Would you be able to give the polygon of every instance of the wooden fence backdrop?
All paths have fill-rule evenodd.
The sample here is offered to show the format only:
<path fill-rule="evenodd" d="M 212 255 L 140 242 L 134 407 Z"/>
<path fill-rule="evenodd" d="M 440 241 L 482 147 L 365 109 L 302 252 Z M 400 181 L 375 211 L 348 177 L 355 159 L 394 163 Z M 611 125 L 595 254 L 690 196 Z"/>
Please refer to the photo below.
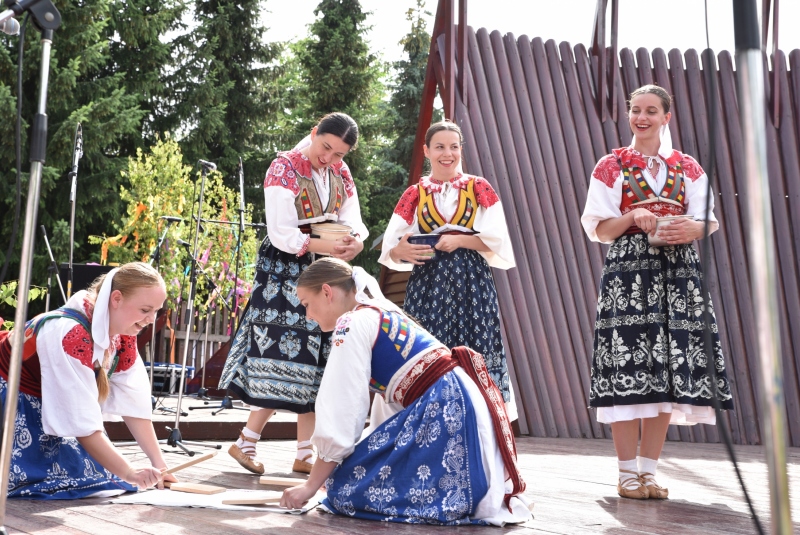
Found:
<path fill-rule="evenodd" d="M 736 444 L 761 443 L 760 407 L 756 340 L 748 270 L 747 215 L 740 199 L 746 195 L 734 59 L 729 52 L 671 52 L 621 49 L 618 62 L 609 54 L 609 62 L 619 70 L 610 79 L 616 86 L 617 113 L 602 120 L 595 97 L 596 79 L 586 47 L 533 39 L 469 28 L 465 77 L 466 103 L 456 90 L 455 118 L 465 133 L 464 171 L 486 177 L 501 195 L 516 255 L 517 269 L 494 271 L 513 383 L 517 393 L 522 433 L 542 437 L 610 437 L 610 427 L 597 423 L 593 410 L 588 410 L 589 369 L 598 288 L 606 247 L 587 240 L 580 223 L 591 173 L 597 160 L 613 148 L 628 145 L 632 137 L 626 115 L 626 95 L 643 84 L 658 83 L 675 96 L 670 126 L 674 147 L 695 157 L 707 168 L 710 154 L 709 126 L 711 106 L 717 106 L 715 212 L 722 228 L 710 238 L 711 262 L 705 269 L 717 315 L 736 407 L 726 418 Z M 769 168 L 777 250 L 784 379 L 791 446 L 800 446 L 800 246 L 800 164 L 797 129 L 800 124 L 800 49 L 789 53 L 789 71 L 783 52 L 775 58 L 781 85 L 779 128 L 767 119 Z M 692 427 L 669 427 L 669 440 L 718 442 L 716 427 L 700 425 Z M 381 277 L 388 296 L 401 303 L 408 275 L 391 272 Z M 441 89 L 445 47 L 440 37 L 435 68 Z M 704 70 L 712 70 L 718 83 L 715 95 L 707 85 Z M 768 96 L 771 78 L 765 75 Z"/>

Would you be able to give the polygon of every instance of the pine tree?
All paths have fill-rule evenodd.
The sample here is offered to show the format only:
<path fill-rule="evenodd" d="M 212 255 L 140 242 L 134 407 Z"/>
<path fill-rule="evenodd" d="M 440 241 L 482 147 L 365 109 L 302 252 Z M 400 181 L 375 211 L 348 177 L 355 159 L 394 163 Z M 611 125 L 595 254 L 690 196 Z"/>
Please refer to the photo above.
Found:
<path fill-rule="evenodd" d="M 43 174 L 38 223 L 47 227 L 56 262 L 66 262 L 68 258 L 68 233 L 70 212 L 69 193 L 71 181 L 66 174 L 71 170 L 74 135 L 77 122 L 83 125 L 84 155 L 79 163 L 75 234 L 75 263 L 97 260 L 96 249 L 87 243 L 88 234 L 105 234 L 124 208 L 119 197 L 120 171 L 127 166 L 127 153 L 141 135 L 142 123 L 149 112 L 141 108 L 142 96 L 128 91 L 128 82 L 135 82 L 137 65 L 133 57 L 124 65 L 121 54 L 114 59 L 110 40 L 115 39 L 120 50 L 127 46 L 127 33 L 114 31 L 115 17 L 124 9 L 126 2 L 108 0 L 58 1 L 58 8 L 62 16 L 62 27 L 54 32 L 47 103 L 48 127 L 47 156 Z M 39 92 L 40 34 L 29 24 L 26 35 L 22 98 L 24 122 L 30 121 L 36 110 Z M 15 201 L 14 135 L 3 135 L 0 153 L 6 156 L 0 163 L 0 209 L 4 212 L 0 224 L 0 235 L 9 238 Z M 8 112 L 16 107 L 16 60 L 19 41 L 14 41 L 0 52 L 0 95 L 7 94 L 14 104 L 8 106 Z M 48 261 L 39 232 L 32 280 L 33 284 L 44 284 Z M 29 131 L 23 122 L 22 170 L 29 169 Z M 19 251 L 17 247 L 11 258 L 7 279 L 15 279 L 19 269 Z M 13 120 L 7 120 L 8 129 L 13 133 Z M 4 255 L 7 243 L 4 239 L 0 249 Z M 28 188 L 23 185 L 23 201 Z M 146 69 L 138 67 L 143 76 Z M 15 111 L 6 116 L 14 117 Z"/>
<path fill-rule="evenodd" d="M 262 177 L 269 162 L 270 151 L 264 123 L 269 122 L 276 113 L 275 85 L 273 80 L 279 76 L 281 69 L 278 60 L 282 51 L 281 44 L 261 42 L 266 29 L 259 25 L 260 9 L 258 0 L 233 1 L 229 0 L 198 0 L 195 4 L 196 29 L 176 40 L 176 45 L 181 54 L 181 64 L 173 78 L 175 101 L 173 121 L 184 153 L 188 162 L 195 162 L 199 159 L 214 161 L 222 172 L 229 186 L 239 185 L 236 176 L 239 157 L 243 157 L 249 174 L 254 173 Z"/>
<path fill-rule="evenodd" d="M 371 208 L 376 229 L 385 229 L 396 203 L 406 188 L 419 117 L 423 89 L 431 40 L 431 36 L 426 30 L 426 16 L 430 17 L 432 13 L 425 11 L 425 0 L 417 0 L 416 8 L 412 8 L 407 11 L 406 18 L 411 24 L 410 32 L 403 37 L 399 43 L 403 48 L 406 58 L 393 63 L 394 78 L 389 86 L 392 96 L 388 103 L 384 105 L 384 116 L 388 125 L 385 134 L 391 141 L 383 147 L 380 160 L 381 169 L 379 173 L 381 181 L 371 200 Z M 435 110 L 433 121 L 441 120 L 441 110 Z"/>

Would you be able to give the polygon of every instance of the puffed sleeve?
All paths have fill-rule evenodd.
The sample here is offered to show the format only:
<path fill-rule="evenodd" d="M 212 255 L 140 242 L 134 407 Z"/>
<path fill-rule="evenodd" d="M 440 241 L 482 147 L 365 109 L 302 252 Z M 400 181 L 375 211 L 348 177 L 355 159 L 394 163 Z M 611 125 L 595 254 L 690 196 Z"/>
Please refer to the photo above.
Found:
<path fill-rule="evenodd" d="M 98 399 L 98 394 L 93 367 L 94 345 L 90 335 L 80 324 L 68 319 L 49 320 L 39 331 L 36 342 L 41 371 L 42 389 L 42 417 L 43 429 L 46 434 L 63 437 L 84 437 L 104 429 L 101 409 Z"/>
<path fill-rule="evenodd" d="M 325 461 L 341 462 L 353 452 L 356 443 L 360 440 L 370 407 L 369 388 L 372 349 L 379 327 L 380 313 L 373 309 L 363 309 L 340 316 L 333 333 L 331 343 L 332 347 L 325 369 L 315 404 L 316 416 L 315 430 L 311 440 L 317 449 L 319 458 Z"/>
<path fill-rule="evenodd" d="M 339 223 L 349 226 L 356 235 L 357 239 L 362 242 L 368 237 L 369 232 L 361 217 L 360 203 L 356 187 L 351 175 L 348 167 L 342 161 L 342 172 L 347 190 L 347 195 L 339 211 L 338 219 Z"/>
<path fill-rule="evenodd" d="M 148 375 L 141 358 L 139 356 L 135 336 L 122 336 L 122 344 L 118 352 L 119 360 L 116 369 L 109 380 L 109 396 L 101 406 L 104 415 L 127 416 L 145 419 L 151 419 L 152 411 L 150 386 Z"/>
<path fill-rule="evenodd" d="M 396 271 L 411 271 L 414 265 L 410 263 L 395 263 L 390 256 L 391 249 L 395 247 L 406 233 L 419 234 L 416 212 L 419 201 L 419 188 L 415 185 L 407 188 L 399 201 L 389 222 L 383 238 L 379 262 L 387 267 Z"/>
<path fill-rule="evenodd" d="M 491 267 L 503 269 L 509 269 L 515 266 L 515 260 L 511 241 L 501 201 L 487 180 L 476 176 L 475 183 L 475 189 L 479 207 L 477 211 L 473 227 L 481 241 L 491 250 L 487 252 L 481 252 Z"/>
<path fill-rule="evenodd" d="M 683 167 L 685 182 L 687 205 L 687 215 L 691 215 L 697 220 L 705 221 L 707 219 L 712 222 L 718 222 L 713 212 L 715 205 L 713 191 L 708 201 L 708 217 L 706 217 L 706 206 L 708 191 L 708 176 L 699 164 L 691 157 L 687 155 L 683 155 Z"/>
<path fill-rule="evenodd" d="M 581 220 L 584 230 L 591 241 L 601 242 L 596 233 L 596 229 L 599 223 L 608 219 L 616 218 L 621 216 L 620 203 L 621 205 L 623 176 L 619 165 L 614 155 L 607 155 L 598 162 L 590 178 L 585 208 Z"/>
<path fill-rule="evenodd" d="M 280 155 L 271 164 L 266 174 L 264 183 L 265 209 L 268 235 L 272 244 L 282 251 L 294 254 L 303 254 L 307 248 L 309 237 L 300 231 L 297 213 L 294 203 L 299 191 L 295 174 L 290 161 Z"/>

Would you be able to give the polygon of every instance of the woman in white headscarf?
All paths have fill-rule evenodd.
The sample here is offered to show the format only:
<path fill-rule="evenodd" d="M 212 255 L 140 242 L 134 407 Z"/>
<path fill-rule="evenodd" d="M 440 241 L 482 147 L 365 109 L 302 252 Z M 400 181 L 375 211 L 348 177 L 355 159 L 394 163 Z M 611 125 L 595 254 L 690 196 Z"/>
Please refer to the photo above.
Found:
<path fill-rule="evenodd" d="M 634 136 L 631 146 L 617 149 L 600 160 L 593 171 L 581 222 L 590 240 L 610 244 L 600 284 L 591 371 L 590 406 L 597 408 L 597 421 L 610 424 L 619 464 L 618 495 L 634 499 L 667 499 L 669 491 L 655 481 L 657 465 L 669 425 L 715 424 L 714 397 L 726 411 L 734 408 L 710 296 L 702 284 L 702 269 L 694 241 L 717 229 L 713 196 L 708 197 L 708 176 L 692 157 L 673 149 L 669 132 L 671 96 L 660 86 L 646 85 L 630 94 L 629 124 Z M 706 347 L 703 310 L 710 310 L 712 347 Z M 716 369 L 716 384 L 713 379 L 711 365 Z"/>
<path fill-rule="evenodd" d="M 381 295 L 376 281 L 363 270 L 331 257 L 313 262 L 298 279 L 297 293 L 309 318 L 313 318 L 323 331 L 332 331 L 332 348 L 318 394 L 316 429 L 311 440 L 319 454 L 306 483 L 285 492 L 280 505 L 295 508 L 314 495 L 324 483 L 327 496 L 321 503 L 329 512 L 372 520 L 454 525 L 470 523 L 500 525 L 530 520 L 529 504 L 523 495 L 525 485 L 517 468 L 515 443 L 501 390 L 490 377 L 482 356 L 465 347 L 448 348 Z M 370 406 L 369 391 L 376 393 L 368 431 L 363 430 Z"/>
<path fill-rule="evenodd" d="M 95 496 L 108 496 L 155 486 L 163 488 L 163 481 L 177 481 L 172 475 L 161 473 L 166 468 L 151 421 L 151 397 L 148 378 L 137 348 L 136 335 L 154 320 L 166 297 L 165 285 L 157 271 L 147 264 L 134 262 L 115 269 L 97 279 L 89 289 L 75 293 L 62 308 L 36 317 L 27 324 L 11 468 L 9 476 L 8 496 L 38 499 L 71 499 Z M 150 467 L 132 467 L 105 435 L 103 421 L 106 415 L 121 417 L 150 461 Z M 8 333 L 0 341 L 0 398 L 6 400 L 10 346 Z"/>

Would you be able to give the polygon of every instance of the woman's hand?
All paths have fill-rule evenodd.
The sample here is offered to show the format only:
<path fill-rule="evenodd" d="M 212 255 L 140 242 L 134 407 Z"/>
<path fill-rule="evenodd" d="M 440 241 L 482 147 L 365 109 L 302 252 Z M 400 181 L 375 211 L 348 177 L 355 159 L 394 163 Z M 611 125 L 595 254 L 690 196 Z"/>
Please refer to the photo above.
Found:
<path fill-rule="evenodd" d="M 163 488 L 162 474 L 160 470 L 152 467 L 142 468 L 135 468 L 131 467 L 122 479 L 125 481 L 138 487 L 142 490 L 155 486 L 161 483 Z"/>
<path fill-rule="evenodd" d="M 309 499 L 315 495 L 318 489 L 316 489 L 306 483 L 285 490 L 280 501 L 280 506 L 284 508 L 293 509 L 300 509 Z"/>
<path fill-rule="evenodd" d="M 436 249 L 445 252 L 450 253 L 462 247 L 463 247 L 462 241 L 465 236 L 461 234 L 446 234 L 441 236 L 435 246 Z"/>
<path fill-rule="evenodd" d="M 363 250 L 363 242 L 358 241 L 354 236 L 346 236 L 337 240 L 336 241 L 333 250 L 332 256 L 339 259 L 349 262 Z"/>
<path fill-rule="evenodd" d="M 157 487 L 159 489 L 164 489 L 164 482 L 176 483 L 178 482 L 177 478 L 172 474 L 167 474 L 162 471 L 166 469 L 161 470 L 161 481 L 158 482 Z"/>
<path fill-rule="evenodd" d="M 660 228 L 657 235 L 659 238 L 663 239 L 670 245 L 688 244 L 701 237 L 704 231 L 704 221 L 697 221 L 686 219 L 678 219 L 669 224 Z"/>
<path fill-rule="evenodd" d="M 657 216 L 648 210 L 643 208 L 637 208 L 632 211 L 633 221 L 641 230 L 648 234 L 651 234 L 656 230 Z"/>
<path fill-rule="evenodd" d="M 427 245 L 415 244 L 408 243 L 408 238 L 414 235 L 411 233 L 406 233 L 401 239 L 396 246 L 391 249 L 390 256 L 393 261 L 398 263 L 402 261 L 417 265 L 421 265 L 430 259 L 431 251 L 431 247 Z"/>

